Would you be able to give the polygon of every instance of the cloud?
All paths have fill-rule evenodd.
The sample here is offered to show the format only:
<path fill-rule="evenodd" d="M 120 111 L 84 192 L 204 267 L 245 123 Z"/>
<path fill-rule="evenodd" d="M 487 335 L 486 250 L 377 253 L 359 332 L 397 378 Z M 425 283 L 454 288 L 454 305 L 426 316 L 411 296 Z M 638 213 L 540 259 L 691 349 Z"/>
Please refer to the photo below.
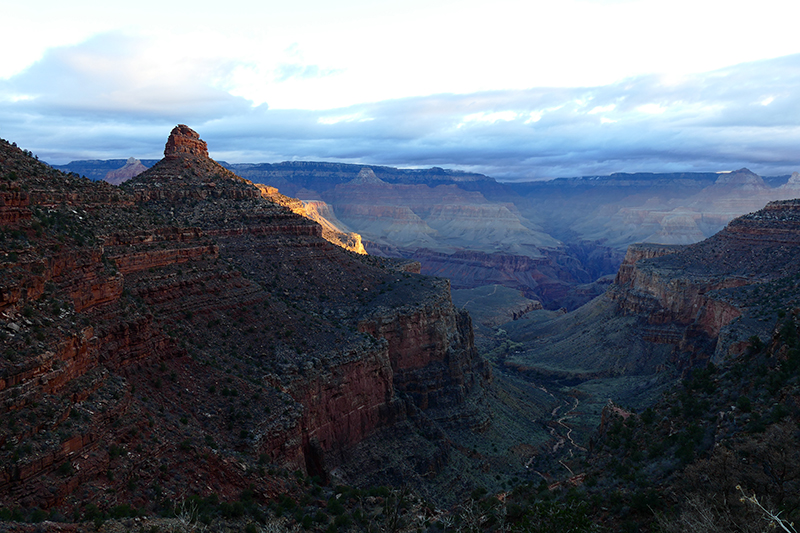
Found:
<path fill-rule="evenodd" d="M 700 74 L 676 76 L 643 75 L 596 87 L 555 87 L 422 96 L 366 103 L 326 110 L 274 109 L 231 94 L 231 80 L 244 65 L 200 53 L 176 63 L 143 40 L 111 33 L 74 46 L 50 50 L 43 59 L 24 72 L 0 83 L 0 135 L 55 163 L 84 158 L 160 157 L 168 131 L 177 123 L 188 123 L 207 141 L 213 157 L 234 162 L 273 162 L 285 160 L 324 160 L 404 166 L 438 166 L 470 170 L 509 180 L 641 171 L 716 171 L 746 166 L 764 175 L 784 174 L 800 168 L 797 148 L 800 140 L 800 54 L 748 63 Z M 288 83 L 322 83 L 329 73 L 313 65 L 288 62 L 277 77 Z"/>
<path fill-rule="evenodd" d="M 187 116 L 195 120 L 207 120 L 216 116 L 236 114 L 249 107 L 249 102 L 231 95 L 222 87 L 235 66 L 232 62 L 210 57 L 171 57 L 169 51 L 141 38 L 119 34 L 106 34 L 94 37 L 78 45 L 51 49 L 35 64 L 23 72 L 6 80 L 0 80 L 0 100 L 16 99 L 15 109 L 20 112 L 47 114 L 52 117 L 95 117 L 99 119 L 118 119 L 128 117 L 132 120 L 174 119 Z"/>
<path fill-rule="evenodd" d="M 323 69 L 316 65 L 308 65 L 296 63 L 282 63 L 277 68 L 275 74 L 275 81 L 280 82 L 286 81 L 292 79 L 305 79 L 320 78 L 337 74 L 342 71 L 335 69 Z"/>

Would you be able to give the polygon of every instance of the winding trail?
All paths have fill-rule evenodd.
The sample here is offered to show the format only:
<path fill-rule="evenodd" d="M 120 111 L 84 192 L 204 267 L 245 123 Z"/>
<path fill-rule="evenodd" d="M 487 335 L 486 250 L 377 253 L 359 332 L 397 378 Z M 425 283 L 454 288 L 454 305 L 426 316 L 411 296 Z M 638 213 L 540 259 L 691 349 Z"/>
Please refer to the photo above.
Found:
<path fill-rule="evenodd" d="M 571 397 L 572 401 L 564 400 L 560 400 L 542 385 L 538 385 L 532 384 L 532 386 L 544 392 L 553 398 L 554 400 L 564 402 L 552 409 L 551 416 L 556 423 L 556 427 L 550 426 L 548 428 L 551 436 L 556 440 L 551 450 L 554 454 L 565 446 L 570 458 L 574 457 L 574 449 L 585 451 L 587 450 L 576 443 L 572 437 L 573 429 L 566 422 L 577 415 L 576 411 L 581 403 L 577 397 Z M 572 475 L 575 473 L 561 460 L 557 461 Z M 529 468 L 535 457 L 535 455 L 526 462 L 525 467 Z M 559 411 L 566 407 L 570 408 L 563 415 L 559 416 Z M 563 427 L 563 431 L 558 430 Z"/>
<path fill-rule="evenodd" d="M 487 298 L 492 296 L 496 293 L 498 285 L 495 285 L 491 293 L 485 296 L 477 296 L 468 300 L 462 305 L 461 309 L 466 309 L 466 306 L 472 302 L 480 298 Z"/>

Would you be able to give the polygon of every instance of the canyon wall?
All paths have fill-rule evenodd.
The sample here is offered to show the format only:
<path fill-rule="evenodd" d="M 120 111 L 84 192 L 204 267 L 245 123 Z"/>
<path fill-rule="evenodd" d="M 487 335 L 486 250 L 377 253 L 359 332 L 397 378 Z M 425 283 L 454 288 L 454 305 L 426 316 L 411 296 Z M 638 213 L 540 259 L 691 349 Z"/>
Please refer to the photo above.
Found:
<path fill-rule="evenodd" d="M 0 340 L 4 354 L 0 362 L 0 411 L 13 422 L 0 428 L 0 504 L 78 509 L 92 501 L 103 508 L 122 502 L 145 505 L 146 488 L 157 482 L 167 496 L 214 491 L 224 499 L 250 484 L 265 495 L 280 493 L 284 478 L 265 473 L 262 465 L 327 477 L 329 466 L 346 460 L 348 449 L 382 428 L 429 410 L 442 414 L 461 405 L 491 377 L 474 349 L 470 318 L 451 305 L 448 282 L 413 274 L 419 263 L 383 259 L 350 252 L 325 240 L 323 227 L 293 211 L 306 206 L 232 174 L 208 158 L 205 143 L 187 127 L 177 127 L 168 140 L 164 159 L 120 188 L 58 173 L 4 142 L 0 148 L 1 174 L 15 174 L 1 204 L 7 234 L 0 244 Z M 164 475 L 177 468 L 181 476 Z"/>
<path fill-rule="evenodd" d="M 443 289 L 427 301 L 397 309 L 379 309 L 359 322 L 358 329 L 377 338 L 386 339 L 396 389 L 410 397 L 417 407 L 424 410 L 433 407 L 446 407 L 462 404 L 471 390 L 489 376 L 487 368 L 475 350 L 471 321 L 468 314 L 455 308 L 449 296 L 449 283 L 445 280 L 438 280 Z"/>
<path fill-rule="evenodd" d="M 616 279 L 611 296 L 618 301 L 623 312 L 639 313 L 650 312 L 649 320 L 653 323 L 677 322 L 682 324 L 697 323 L 709 336 L 716 337 L 723 327 L 743 313 L 734 303 L 725 301 L 725 290 L 769 282 L 792 274 L 797 268 L 791 258 L 800 246 L 798 227 L 799 200 L 771 202 L 763 209 L 734 220 L 720 233 L 700 243 L 682 247 L 650 245 L 637 245 L 631 246 Z"/>
<path fill-rule="evenodd" d="M 653 399 L 652 392 L 710 360 L 719 363 L 742 355 L 753 337 L 768 338 L 781 310 L 797 307 L 800 303 L 792 299 L 800 277 L 800 265 L 796 260 L 800 251 L 800 200 L 771 202 L 763 209 L 733 220 L 723 231 L 698 243 L 683 246 L 673 245 L 639 244 L 630 246 L 614 282 L 602 296 L 575 311 L 542 320 L 520 320 L 504 325 L 510 339 L 520 345 L 516 352 L 507 355 L 503 360 L 506 365 L 520 371 L 590 383 L 594 380 L 608 380 L 615 393 L 633 404 L 645 405 Z M 618 380 L 624 378 L 626 385 L 621 387 Z"/>

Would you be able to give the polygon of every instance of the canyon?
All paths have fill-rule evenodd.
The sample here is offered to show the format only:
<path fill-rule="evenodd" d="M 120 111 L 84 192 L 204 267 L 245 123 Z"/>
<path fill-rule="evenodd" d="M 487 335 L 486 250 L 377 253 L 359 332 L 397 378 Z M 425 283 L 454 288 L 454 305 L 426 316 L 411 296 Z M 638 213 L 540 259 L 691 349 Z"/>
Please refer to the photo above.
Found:
<path fill-rule="evenodd" d="M 765 179 L 745 169 L 729 173 L 629 174 L 504 185 L 484 176 L 440 169 L 410 170 L 332 163 L 218 164 L 196 132 L 181 124 L 170 133 L 163 159 L 117 186 L 57 171 L 6 142 L 0 143 L 0 336 L 1 348 L 0 508 L 57 509 L 86 519 L 95 505 L 107 513 L 123 504 L 154 512 L 188 496 L 233 502 L 244 487 L 273 513 L 292 497 L 297 528 L 317 508 L 335 509 L 338 498 L 359 509 L 372 497 L 390 529 L 389 501 L 427 500 L 409 512 L 426 518 L 427 528 L 451 530 L 491 508 L 519 528 L 557 512 L 563 524 L 580 511 L 612 529 L 653 527 L 653 510 L 679 504 L 679 485 L 700 470 L 711 485 L 710 464 L 732 452 L 755 489 L 789 503 L 793 479 L 765 481 L 759 458 L 780 436 L 793 447 L 797 443 L 799 343 L 800 273 L 800 175 Z M 383 485 L 396 488 L 382 496 L 345 495 Z"/>
<path fill-rule="evenodd" d="M 519 344 L 517 351 L 503 359 L 503 364 L 527 374 L 548 376 L 565 381 L 579 380 L 577 388 L 595 392 L 609 387 L 617 391 L 614 397 L 635 406 L 647 406 L 675 379 L 707 364 L 726 365 L 745 352 L 752 337 L 769 338 L 780 313 L 799 304 L 796 284 L 800 271 L 795 259 L 800 251 L 800 200 L 784 200 L 769 203 L 765 208 L 731 221 L 726 228 L 709 238 L 691 245 L 636 244 L 630 247 L 614 281 L 605 293 L 588 304 L 570 313 L 535 312 L 502 326 L 511 341 Z"/>
<path fill-rule="evenodd" d="M 448 277 L 456 289 L 469 289 L 498 285 L 522 291 L 525 297 L 539 302 L 548 310 L 574 310 L 603 293 L 622 263 L 628 246 L 642 241 L 657 244 L 692 244 L 715 234 L 736 217 L 763 208 L 769 201 L 789 199 L 800 195 L 800 175 L 763 178 L 745 169 L 726 173 L 618 174 L 533 182 L 500 182 L 479 174 L 441 169 L 400 169 L 370 165 L 312 162 L 288 162 L 269 164 L 222 164 L 244 177 L 302 201 L 309 216 L 338 233 L 339 244 L 347 242 L 354 250 L 361 246 L 370 254 L 419 261 L 422 274 Z M 110 170 L 104 162 L 79 161 L 57 167 L 100 179 Z"/>

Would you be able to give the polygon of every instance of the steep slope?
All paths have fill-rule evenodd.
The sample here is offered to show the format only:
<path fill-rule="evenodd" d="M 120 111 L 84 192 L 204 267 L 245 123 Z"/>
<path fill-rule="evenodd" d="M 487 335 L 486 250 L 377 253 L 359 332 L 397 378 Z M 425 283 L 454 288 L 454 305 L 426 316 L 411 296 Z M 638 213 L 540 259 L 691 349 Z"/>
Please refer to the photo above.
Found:
<path fill-rule="evenodd" d="M 347 227 L 338 220 L 333 211 L 325 202 L 316 200 L 302 201 L 302 207 L 296 212 L 318 223 L 322 227 L 323 237 L 330 241 L 342 247 L 360 254 L 366 254 L 361 235 L 350 231 Z"/>
<path fill-rule="evenodd" d="M 457 286 L 473 288 L 502 282 L 517 290 L 521 281 L 508 270 L 505 256 L 494 262 L 494 257 L 511 255 L 530 259 L 546 258 L 549 263 L 534 276 L 538 281 L 523 288 L 528 297 L 540 299 L 548 309 L 575 308 L 603 289 L 599 286 L 588 291 L 575 287 L 615 273 L 629 245 L 636 242 L 685 245 L 698 242 L 717 233 L 735 217 L 760 209 L 770 201 L 794 198 L 800 194 L 797 177 L 763 178 L 745 169 L 725 173 L 617 174 L 524 183 L 498 183 L 486 176 L 439 169 L 394 169 L 387 167 L 305 162 L 289 162 L 277 164 L 229 165 L 253 179 L 306 200 L 324 201 L 336 218 L 353 231 L 363 235 L 366 247 L 376 254 L 419 259 L 424 274 L 445 273 Z M 481 275 L 463 261 L 463 253 L 483 254 Z M 595 262 L 577 249 L 590 249 L 595 253 L 610 257 L 610 261 Z M 564 272 L 550 278 L 547 270 Z M 554 289 L 542 290 L 540 280 Z M 435 250 L 428 262 L 427 250 Z"/>
<path fill-rule="evenodd" d="M 614 283 L 603 297 L 574 312 L 546 321 L 521 320 L 504 326 L 513 341 L 523 344 L 524 350 L 506 358 L 506 364 L 521 370 L 564 378 L 576 378 L 612 397 L 639 404 L 649 402 L 656 383 L 668 383 L 671 378 L 711 359 L 718 363 L 743 353 L 752 335 L 767 336 L 779 310 L 798 304 L 796 286 L 800 270 L 796 259 L 800 253 L 800 200 L 771 202 L 766 208 L 732 221 L 727 228 L 711 238 L 689 246 L 632 245 Z"/>
<path fill-rule="evenodd" d="M 471 288 L 499 284 L 525 292 L 526 296 L 540 301 L 548 308 L 575 308 L 600 292 L 602 288 L 586 290 L 575 285 L 590 283 L 615 271 L 623 257 L 600 242 L 565 245 L 542 230 L 540 214 L 531 212 L 528 218 L 521 215 L 514 201 L 520 199 L 508 187 L 484 176 L 439 169 L 412 170 L 319 163 L 298 163 L 241 166 L 243 175 L 300 196 L 305 200 L 323 200 L 346 226 L 363 236 L 365 247 L 370 253 L 420 261 L 422 274 L 448 277 L 456 288 Z"/>
<path fill-rule="evenodd" d="M 409 274 L 405 264 L 351 253 L 324 240 L 320 226 L 267 197 L 271 195 L 209 159 L 205 143 L 189 127 L 177 126 L 169 137 L 164 159 L 120 188 L 61 174 L 5 142 L 0 143 L 2 246 L 0 408 L 9 423 L 0 428 L 0 504 L 9 507 L 53 507 L 79 513 L 90 502 L 106 510 L 121 504 L 144 507 L 194 494 L 214 493 L 225 500 L 250 485 L 260 499 L 286 490 L 290 480 L 275 473 L 297 470 L 324 478 L 348 457 L 346 451 L 381 429 L 401 421 L 486 427 L 487 417 L 473 407 L 489 377 L 488 368 L 474 351 L 470 318 L 451 304 L 448 281 Z"/>
<path fill-rule="evenodd" d="M 664 249 L 665 256 L 639 259 L 636 249 L 632 249 L 617 278 L 617 290 L 612 294 L 624 312 L 648 312 L 650 323 L 675 322 L 691 326 L 715 339 L 719 337 L 725 327 L 735 319 L 759 307 L 760 302 L 744 297 L 749 292 L 742 287 L 766 287 L 770 283 L 796 276 L 800 271 L 796 259 L 800 246 L 800 200 L 770 202 L 764 209 L 734 220 L 720 233 L 697 244 L 672 250 Z M 724 357 L 730 348 L 726 342 L 719 346 L 717 357 Z"/>
<path fill-rule="evenodd" d="M 679 532 L 694 529 L 697 523 L 709 524 L 704 529 L 714 531 L 759 531 L 771 529 L 788 530 L 800 517 L 800 433 L 797 429 L 800 418 L 798 375 L 800 368 L 800 338 L 798 326 L 798 309 L 795 303 L 779 309 L 778 317 L 767 337 L 750 337 L 746 350 L 736 357 L 694 369 L 681 380 L 673 384 L 657 402 L 637 414 L 610 404 L 604 410 L 601 424 L 590 443 L 588 475 L 595 479 L 596 494 L 614 494 L 617 501 L 614 520 L 635 522 L 643 529 L 658 525 L 657 531 Z M 800 288 L 795 277 L 794 283 L 781 287 L 780 292 L 798 298 Z M 630 473 L 646 473 L 646 479 Z M 627 513 L 621 510 L 626 505 L 630 506 Z"/>
<path fill-rule="evenodd" d="M 387 225 L 393 228 L 402 224 L 423 224 L 419 232 L 427 234 L 428 241 L 452 250 L 468 247 L 478 250 L 493 251 L 516 245 L 518 253 L 540 257 L 539 247 L 556 247 L 560 244 L 550 237 L 533 229 L 507 206 L 488 202 L 480 192 L 464 190 L 455 184 L 444 184 L 433 187 L 414 184 L 390 184 L 379 179 L 372 173 L 373 179 L 366 179 L 361 174 L 352 181 L 338 185 L 322 195 L 334 208 L 342 220 L 377 244 L 408 247 L 420 245 L 419 236 L 403 240 L 402 233 L 385 231 Z"/>
<path fill-rule="evenodd" d="M 363 236 L 363 246 L 372 254 L 420 261 L 422 274 L 447 275 L 456 286 L 471 288 L 501 283 L 511 288 L 524 290 L 527 296 L 542 301 L 547 308 L 575 308 L 601 291 L 602 286 L 586 291 L 573 285 L 589 283 L 615 272 L 624 255 L 599 241 L 563 244 L 541 229 L 546 216 L 536 210 L 530 210 L 522 217 L 516 202 L 522 199 L 507 186 L 482 175 L 439 169 L 399 169 L 387 167 L 310 162 L 286 162 L 275 164 L 222 164 L 271 190 L 279 189 L 306 202 L 305 207 L 293 209 L 320 222 L 332 242 L 358 250 L 358 236 Z M 525 263 L 527 258 L 534 261 L 537 271 L 530 276 L 519 275 L 508 265 Z M 58 168 L 89 172 L 95 162 L 74 162 Z M 463 258 L 471 254 L 480 258 L 480 273 Z M 605 256 L 601 261 L 592 256 Z"/>

